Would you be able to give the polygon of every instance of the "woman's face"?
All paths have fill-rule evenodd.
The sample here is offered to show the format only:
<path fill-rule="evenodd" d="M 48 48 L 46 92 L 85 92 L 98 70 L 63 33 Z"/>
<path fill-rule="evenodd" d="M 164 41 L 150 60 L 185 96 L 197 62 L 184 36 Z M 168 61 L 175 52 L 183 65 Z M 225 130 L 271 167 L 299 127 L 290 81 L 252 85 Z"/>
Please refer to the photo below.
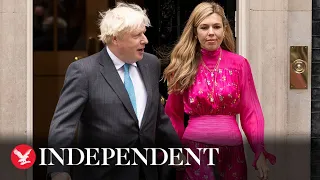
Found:
<path fill-rule="evenodd" d="M 222 18 L 221 16 L 215 13 L 213 13 L 213 14 L 205 18 L 200 24 L 197 28 L 197 38 L 201 46 L 201 48 L 211 51 L 215 50 L 219 48 L 223 40 L 224 36 L 224 29 L 223 25 Z"/>

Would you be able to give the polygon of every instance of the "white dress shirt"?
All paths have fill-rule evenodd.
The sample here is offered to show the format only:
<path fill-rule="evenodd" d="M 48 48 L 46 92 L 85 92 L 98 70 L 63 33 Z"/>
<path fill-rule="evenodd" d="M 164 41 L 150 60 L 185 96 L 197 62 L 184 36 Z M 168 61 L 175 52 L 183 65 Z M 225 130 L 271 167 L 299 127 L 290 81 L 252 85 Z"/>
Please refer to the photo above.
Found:
<path fill-rule="evenodd" d="M 140 74 L 136 63 L 132 63 L 129 69 L 129 74 L 134 86 L 134 90 L 136 99 L 137 115 L 137 118 L 139 122 L 139 128 L 141 125 L 141 123 L 145 109 L 146 106 L 147 96 L 146 90 L 141 74 Z M 106 47 L 109 55 L 113 62 L 122 81 L 123 83 L 124 81 L 124 67 L 123 67 L 125 63 L 118 58 L 112 53 L 108 47 Z"/>

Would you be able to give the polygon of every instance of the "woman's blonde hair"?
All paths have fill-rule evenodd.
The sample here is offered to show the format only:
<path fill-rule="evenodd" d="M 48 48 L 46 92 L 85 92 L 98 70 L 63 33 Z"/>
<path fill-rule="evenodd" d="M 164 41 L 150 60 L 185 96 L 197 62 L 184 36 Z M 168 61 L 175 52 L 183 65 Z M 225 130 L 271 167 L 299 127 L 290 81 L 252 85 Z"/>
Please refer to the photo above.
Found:
<path fill-rule="evenodd" d="M 196 29 L 205 18 L 215 13 L 221 16 L 225 33 L 225 36 L 220 47 L 226 50 L 233 52 L 235 51 L 235 43 L 234 39 L 233 34 L 228 21 L 225 15 L 224 10 L 220 5 L 214 2 L 204 2 L 199 4 L 198 4 L 192 12 L 182 33 L 180 39 L 173 49 L 170 56 L 170 63 L 164 71 L 164 78 L 167 82 L 168 88 L 168 93 L 177 92 L 182 93 L 186 89 L 193 84 L 195 76 L 196 75 L 200 57 L 200 45 L 196 37 Z"/>

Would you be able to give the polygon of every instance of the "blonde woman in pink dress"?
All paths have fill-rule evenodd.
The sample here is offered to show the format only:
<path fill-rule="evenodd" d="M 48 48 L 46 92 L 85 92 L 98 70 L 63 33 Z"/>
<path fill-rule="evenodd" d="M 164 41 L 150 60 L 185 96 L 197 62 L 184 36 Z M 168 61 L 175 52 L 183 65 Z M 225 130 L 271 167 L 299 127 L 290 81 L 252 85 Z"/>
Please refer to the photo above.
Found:
<path fill-rule="evenodd" d="M 267 180 L 269 169 L 267 165 L 267 160 L 274 164 L 276 160 L 275 156 L 267 152 L 264 145 L 264 119 L 262 111 L 256 91 L 250 66 L 247 59 L 234 53 L 235 46 L 232 32 L 223 10 L 221 6 L 213 2 L 203 2 L 194 9 L 185 27 L 180 39 L 174 48 L 171 54 L 170 63 L 164 72 L 164 77 L 168 84 L 169 96 L 166 104 L 165 111 L 170 118 L 175 129 L 184 145 L 194 150 L 195 154 L 199 154 L 197 148 L 206 148 L 219 147 L 219 153 L 217 156 L 217 166 L 206 166 L 209 162 L 208 154 L 201 155 L 201 166 L 191 160 L 191 165 L 177 175 L 177 179 L 190 180 L 237 180 L 247 180 L 247 169 L 241 132 L 236 121 L 236 115 L 240 114 L 241 125 L 255 155 L 253 166 L 259 173 L 258 178 Z M 184 127 L 184 113 L 189 115 L 188 126 Z"/>

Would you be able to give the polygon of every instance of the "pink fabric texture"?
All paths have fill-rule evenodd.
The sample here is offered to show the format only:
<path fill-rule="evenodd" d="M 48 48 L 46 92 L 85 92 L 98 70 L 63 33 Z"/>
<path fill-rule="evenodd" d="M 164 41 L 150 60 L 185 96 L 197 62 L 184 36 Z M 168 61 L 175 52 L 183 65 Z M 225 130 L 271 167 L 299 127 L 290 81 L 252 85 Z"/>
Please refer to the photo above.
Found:
<path fill-rule="evenodd" d="M 256 162 L 261 152 L 264 153 L 265 157 L 274 165 L 276 161 L 276 157 L 265 150 L 264 143 L 264 118 L 255 87 L 250 65 L 244 57 L 220 48 L 214 51 L 201 50 L 202 61 L 199 63 L 198 70 L 194 83 L 182 94 L 173 93 L 169 95 L 165 108 L 166 114 L 170 117 L 173 126 L 181 139 L 182 140 L 189 140 L 206 144 L 220 146 L 237 146 L 242 145 L 242 138 L 239 127 L 236 121 L 236 114 L 240 114 L 241 124 L 246 136 L 255 155 L 255 159 L 253 165 L 256 169 Z M 191 117 L 186 128 L 184 127 L 184 113 L 186 113 Z M 218 68 L 214 71 L 220 55 L 221 52 L 221 59 Z"/>

